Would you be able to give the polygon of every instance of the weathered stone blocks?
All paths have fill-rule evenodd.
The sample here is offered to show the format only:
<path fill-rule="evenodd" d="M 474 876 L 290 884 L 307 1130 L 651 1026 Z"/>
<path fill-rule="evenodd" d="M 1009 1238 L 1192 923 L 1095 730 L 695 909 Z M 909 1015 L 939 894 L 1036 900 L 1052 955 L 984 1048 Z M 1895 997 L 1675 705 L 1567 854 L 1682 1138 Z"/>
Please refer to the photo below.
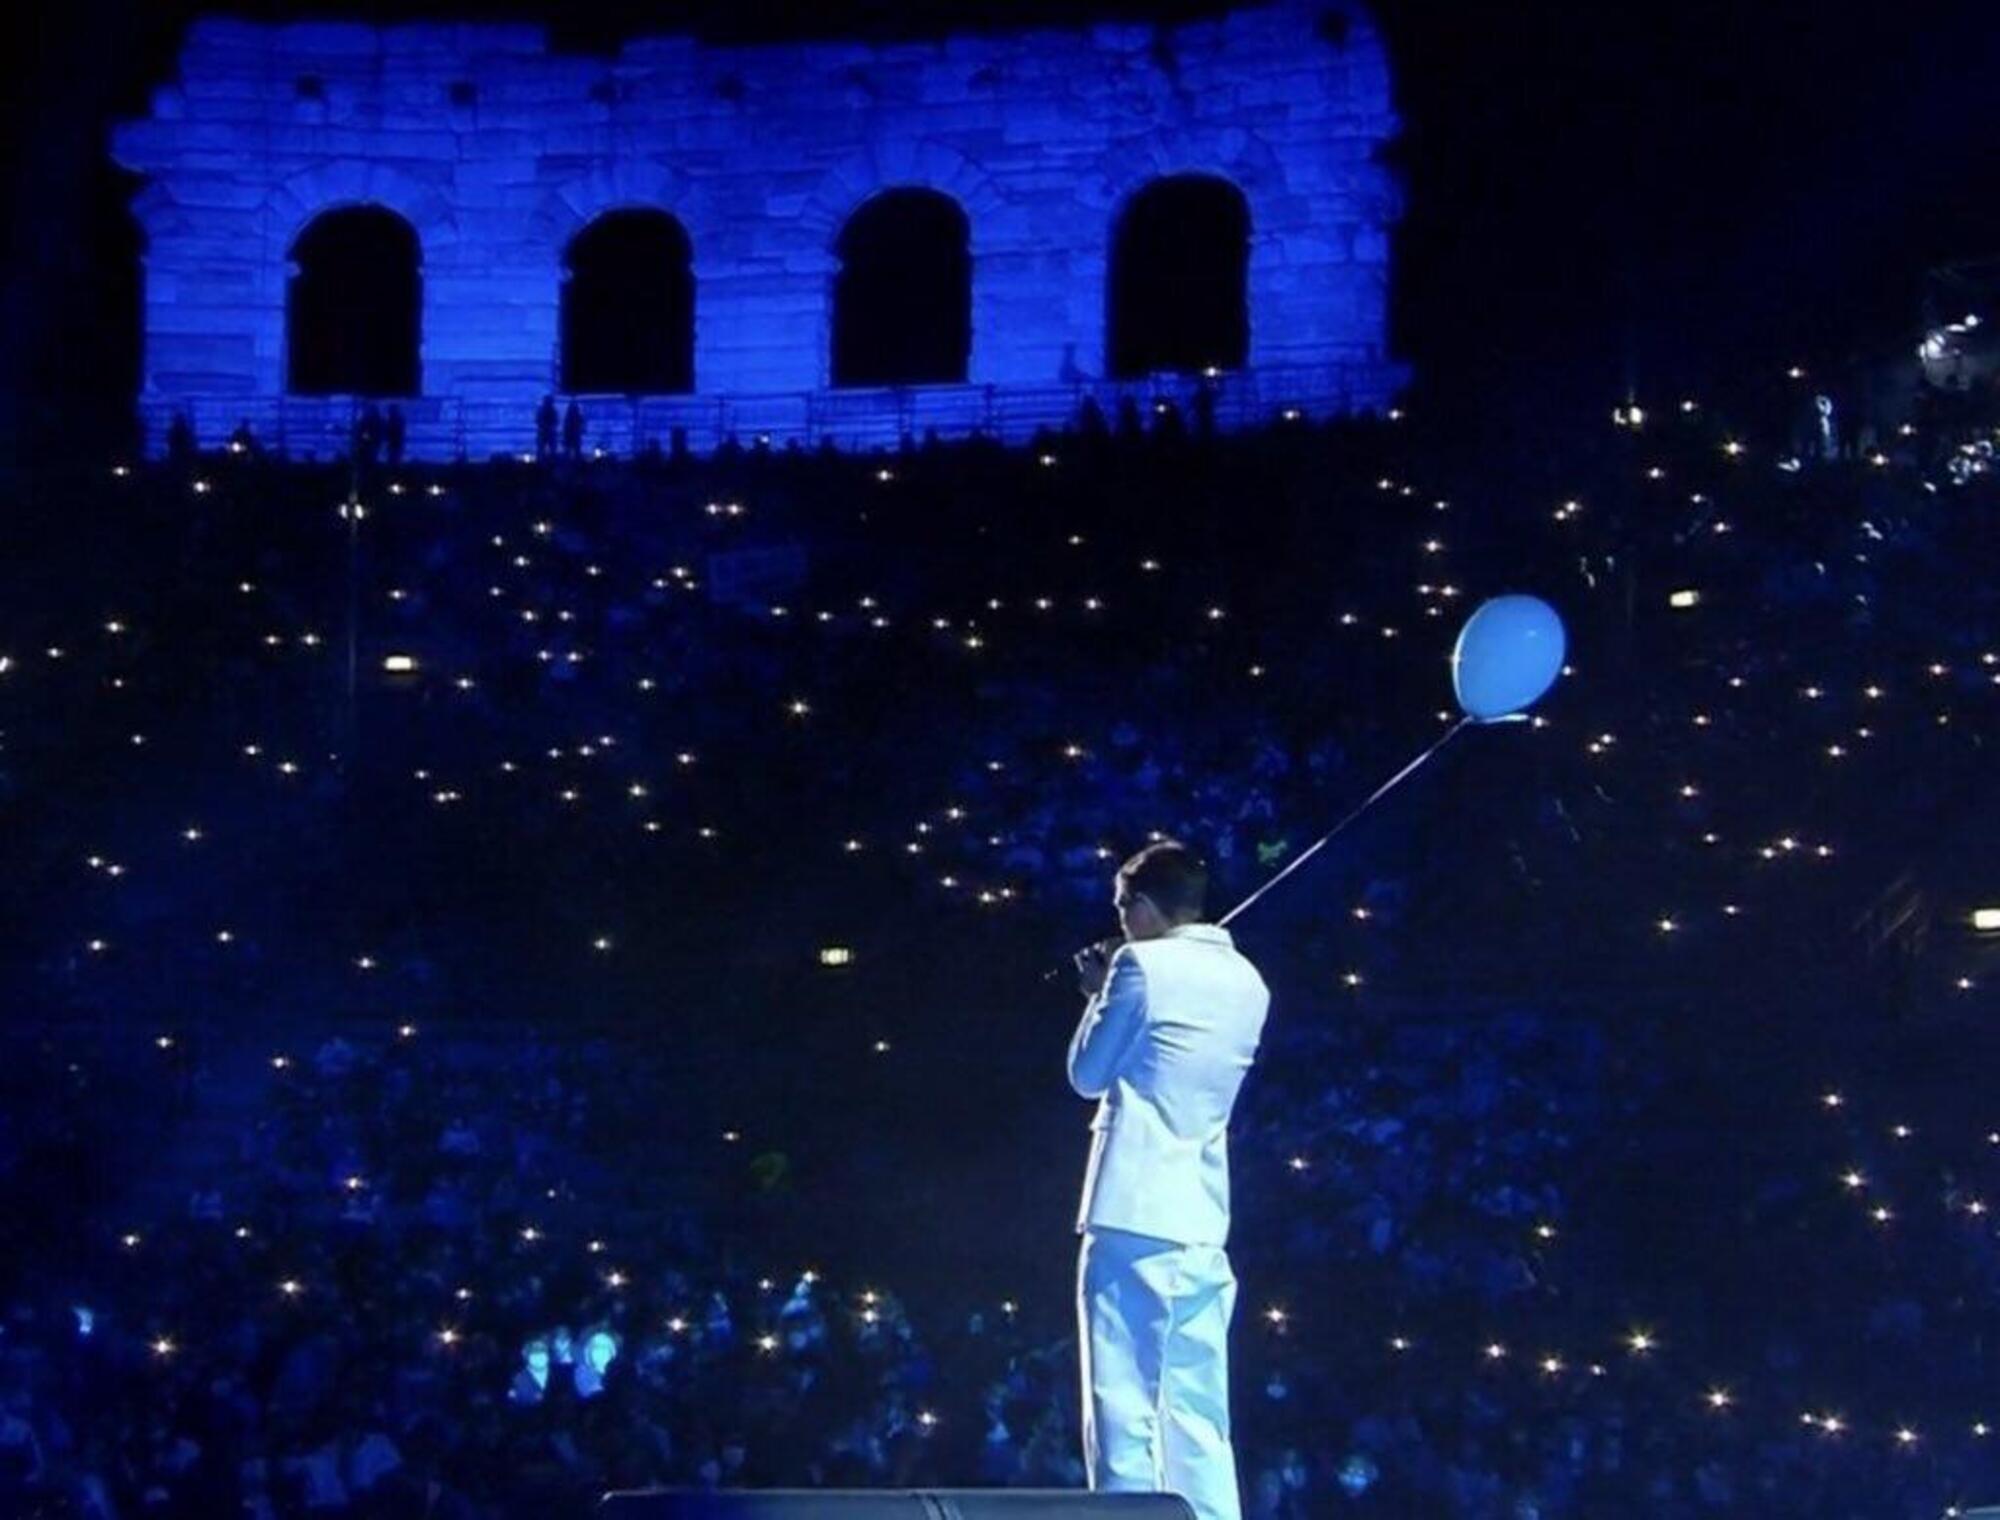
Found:
<path fill-rule="evenodd" d="M 285 297 L 293 242 L 322 212 L 379 205 L 408 221 L 420 247 L 422 405 L 408 405 L 412 456 L 517 452 L 532 445 L 534 406 L 558 383 L 557 312 L 567 242 L 600 214 L 639 207 L 674 215 L 688 236 L 695 276 L 695 394 L 620 406 L 625 430 L 685 425 L 693 448 L 708 449 L 750 419 L 782 441 L 893 444 L 917 415 L 946 433 L 979 426 L 1009 437 L 1065 422 L 1082 399 L 1185 397 L 1189 379 L 1111 380 L 1104 376 L 1106 289 L 1118 216 L 1131 197 L 1160 176 L 1200 174 L 1232 183 L 1249 210 L 1248 369 L 1220 380 L 1215 415 L 1223 427 L 1266 419 L 1281 406 L 1311 412 L 1386 405 L 1406 377 L 1385 347 L 1388 236 L 1401 196 L 1378 151 L 1395 129 L 1385 49 L 1357 0 L 1278 0 L 1174 26 L 1129 22 L 913 42 L 706 46 L 684 37 L 635 39 L 612 61 L 555 54 L 539 30 L 510 25 L 199 22 L 189 33 L 176 83 L 154 92 L 149 117 L 117 128 L 113 156 L 150 179 L 133 208 L 147 236 L 144 415 L 155 452 L 175 411 L 186 411 L 209 442 L 247 414 L 255 427 L 322 447 L 356 401 L 285 396 Z M 968 223 L 974 329 L 966 384 L 827 394 L 837 238 L 849 215 L 877 192 L 923 187 L 956 200 Z"/>

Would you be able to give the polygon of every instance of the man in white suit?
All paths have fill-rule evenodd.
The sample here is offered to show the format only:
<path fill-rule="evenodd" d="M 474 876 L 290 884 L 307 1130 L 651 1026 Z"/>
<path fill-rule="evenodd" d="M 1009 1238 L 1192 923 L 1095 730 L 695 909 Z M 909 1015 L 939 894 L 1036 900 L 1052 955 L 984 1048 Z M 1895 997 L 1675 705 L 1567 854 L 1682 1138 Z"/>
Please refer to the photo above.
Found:
<path fill-rule="evenodd" d="M 1227 1130 L 1235 1100 L 1256 1053 L 1269 1005 L 1268 987 L 1223 927 L 1200 922 L 1208 878 L 1204 862 L 1178 842 L 1164 840 L 1130 857 L 1116 873 L 1114 900 L 1126 938 L 1081 951 L 1075 959 L 1088 1002 L 1068 1051 L 1068 1079 L 1078 1095 L 1098 1101 L 1079 1217 L 1078 1317 L 1083 1440 L 1088 1486 L 1095 1491 L 1170 1491 L 1185 1497 L 1201 1520 L 1240 1520 L 1240 1500 L 1230 1433 L 1227 1340 L 1237 1287 L 1225 1248 L 1230 1220 Z"/>

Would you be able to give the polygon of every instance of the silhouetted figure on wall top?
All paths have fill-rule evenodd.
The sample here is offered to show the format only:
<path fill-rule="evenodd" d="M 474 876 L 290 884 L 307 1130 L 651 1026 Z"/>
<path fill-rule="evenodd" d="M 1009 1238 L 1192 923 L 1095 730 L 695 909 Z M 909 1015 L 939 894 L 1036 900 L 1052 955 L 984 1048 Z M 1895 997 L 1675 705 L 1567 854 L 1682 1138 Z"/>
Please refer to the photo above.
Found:
<path fill-rule="evenodd" d="M 557 447 L 558 411 L 552 395 L 545 395 L 536 413 L 536 455 L 539 460 L 549 460 L 555 456 Z"/>
<path fill-rule="evenodd" d="M 232 453 L 254 457 L 261 454 L 261 449 L 249 419 L 240 419 L 238 426 L 231 434 L 228 443 Z"/>
<path fill-rule="evenodd" d="M 388 408 L 384 425 L 387 463 L 392 467 L 400 466 L 404 458 L 407 430 L 407 420 L 399 405 L 391 403 Z"/>
<path fill-rule="evenodd" d="M 1802 461 L 1834 458 L 1833 423 L 1833 400 L 1824 394 L 1807 390 L 1795 393 L 1790 403 L 1787 425 L 1792 454 Z"/>
<path fill-rule="evenodd" d="M 363 468 L 373 468 L 378 461 L 383 441 L 383 421 L 380 411 L 371 400 L 362 407 L 354 423 L 353 457 Z"/>
<path fill-rule="evenodd" d="M 169 461 L 179 464 L 187 464 L 193 461 L 197 451 L 196 436 L 190 420 L 184 411 L 176 411 L 168 429 L 166 440 Z"/>
<path fill-rule="evenodd" d="M 580 459 L 585 428 L 584 415 L 577 401 L 573 397 L 568 403 L 562 423 L 562 445 L 564 456 L 574 461 Z"/>

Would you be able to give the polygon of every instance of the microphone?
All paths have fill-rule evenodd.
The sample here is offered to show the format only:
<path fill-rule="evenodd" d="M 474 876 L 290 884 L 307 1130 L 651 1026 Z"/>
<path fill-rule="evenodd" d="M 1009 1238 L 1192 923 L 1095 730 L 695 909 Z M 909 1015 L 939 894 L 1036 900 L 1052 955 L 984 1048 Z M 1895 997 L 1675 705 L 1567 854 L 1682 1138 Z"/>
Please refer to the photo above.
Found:
<path fill-rule="evenodd" d="M 1093 951 L 1108 956 L 1126 941 L 1122 935 L 1115 935 L 1093 942 L 1074 953 L 1068 963 L 1051 967 L 1042 978 L 1044 982 L 1052 981 L 1065 972 L 1078 969 L 1076 962 Z"/>

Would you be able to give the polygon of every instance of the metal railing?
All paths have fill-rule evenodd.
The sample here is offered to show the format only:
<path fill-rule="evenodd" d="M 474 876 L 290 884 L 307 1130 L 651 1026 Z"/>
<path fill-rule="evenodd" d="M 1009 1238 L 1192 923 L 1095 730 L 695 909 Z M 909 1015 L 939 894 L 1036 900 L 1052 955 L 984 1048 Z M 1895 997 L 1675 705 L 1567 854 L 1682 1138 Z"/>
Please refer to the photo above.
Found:
<path fill-rule="evenodd" d="M 1094 402 L 1113 426 L 1127 401 L 1150 418 L 1169 409 L 1189 418 L 1204 404 L 1221 432 L 1387 408 L 1409 377 L 1404 366 L 1378 360 L 1349 363 L 1253 368 L 1207 376 L 1162 374 L 1136 380 L 919 385 L 762 394 L 626 396 L 557 394 L 559 414 L 573 398 L 584 416 L 584 451 L 625 456 L 681 443 L 689 453 L 708 455 L 731 441 L 746 447 L 833 446 L 844 451 L 893 449 L 934 432 L 942 439 L 987 438 L 1013 445 L 1074 426 L 1087 403 Z M 197 396 L 142 398 L 139 409 L 149 458 L 162 456 L 175 415 L 186 414 L 203 449 L 219 448 L 242 426 L 263 448 L 296 459 L 348 457 L 367 400 L 356 396 Z M 374 403 L 385 416 L 392 403 L 403 415 L 406 459 L 443 461 L 535 456 L 539 396 L 493 400 L 424 396 L 379 399 Z"/>

